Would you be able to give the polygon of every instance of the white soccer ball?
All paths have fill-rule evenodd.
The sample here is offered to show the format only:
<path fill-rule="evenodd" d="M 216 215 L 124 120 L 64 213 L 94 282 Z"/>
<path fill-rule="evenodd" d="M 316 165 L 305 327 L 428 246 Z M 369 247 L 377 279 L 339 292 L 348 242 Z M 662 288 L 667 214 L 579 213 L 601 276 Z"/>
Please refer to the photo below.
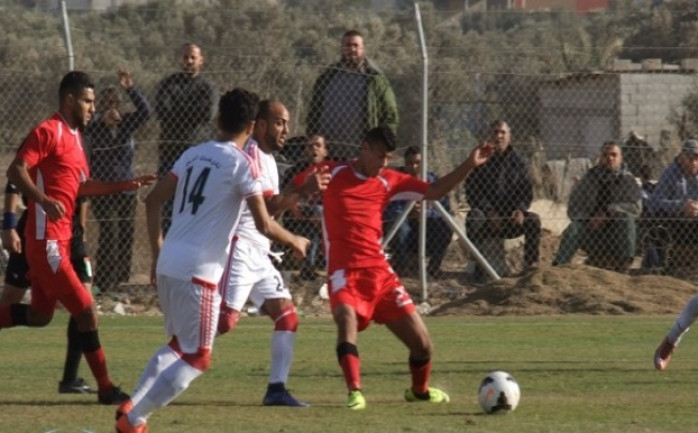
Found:
<path fill-rule="evenodd" d="M 520 389 L 518 383 L 509 373 L 502 371 L 494 371 L 487 374 L 480 384 L 478 392 L 479 402 L 484 411 L 489 414 L 506 414 L 516 409 L 520 399 Z"/>

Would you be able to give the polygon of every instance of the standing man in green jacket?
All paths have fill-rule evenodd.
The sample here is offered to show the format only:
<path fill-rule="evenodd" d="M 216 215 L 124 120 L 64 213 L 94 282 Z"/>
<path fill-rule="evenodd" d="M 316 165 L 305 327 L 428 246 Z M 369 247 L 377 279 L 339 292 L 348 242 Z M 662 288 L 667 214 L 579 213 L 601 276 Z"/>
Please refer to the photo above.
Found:
<path fill-rule="evenodd" d="M 357 156 L 359 146 L 367 130 L 386 124 L 395 134 L 398 123 L 398 111 L 394 93 L 386 77 L 371 60 L 364 55 L 364 42 L 362 34 L 356 30 L 349 30 L 341 38 L 341 57 L 340 61 L 327 67 L 317 79 L 314 85 L 307 123 L 307 136 L 322 134 L 328 141 L 328 148 L 331 158 L 342 160 Z"/>

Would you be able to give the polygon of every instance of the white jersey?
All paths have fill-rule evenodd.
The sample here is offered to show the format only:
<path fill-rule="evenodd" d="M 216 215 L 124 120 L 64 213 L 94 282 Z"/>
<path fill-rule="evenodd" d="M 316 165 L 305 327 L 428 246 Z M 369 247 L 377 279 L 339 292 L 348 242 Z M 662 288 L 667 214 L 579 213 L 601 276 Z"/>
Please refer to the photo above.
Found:
<path fill-rule="evenodd" d="M 278 170 L 274 156 L 266 153 L 259 149 L 258 145 L 254 140 L 250 140 L 244 149 L 250 158 L 253 166 L 259 175 L 259 179 L 261 183 L 264 197 L 269 197 L 279 194 L 279 179 Z M 253 244 L 268 253 L 271 248 L 271 241 L 257 230 L 254 220 L 250 211 L 246 204 L 244 204 L 240 222 L 236 232 L 236 236 Z"/>
<path fill-rule="evenodd" d="M 261 186 L 249 157 L 232 142 L 209 141 L 188 149 L 175 163 L 169 175 L 177 176 L 177 186 L 173 200 L 172 223 L 164 241 L 157 264 L 157 273 L 188 280 L 192 278 L 198 278 L 218 285 L 228 256 L 232 235 L 237 227 L 246 197 L 263 193 Z"/>

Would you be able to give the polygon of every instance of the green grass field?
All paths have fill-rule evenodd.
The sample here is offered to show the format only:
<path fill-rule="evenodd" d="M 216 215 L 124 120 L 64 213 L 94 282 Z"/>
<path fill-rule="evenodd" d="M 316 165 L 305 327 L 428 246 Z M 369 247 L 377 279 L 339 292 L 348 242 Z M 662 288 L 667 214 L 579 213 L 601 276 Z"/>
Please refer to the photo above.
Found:
<path fill-rule="evenodd" d="M 674 318 L 665 316 L 562 316 L 554 317 L 430 317 L 426 319 L 436 345 L 432 384 L 450 392 L 450 405 L 409 404 L 402 401 L 402 393 L 409 383 L 405 351 L 385 328 L 376 325 L 360 335 L 359 347 L 363 369 L 363 385 L 369 407 L 356 413 L 343 408 L 346 391 L 334 353 L 334 327 L 329 319 L 302 318 L 298 333 L 294 366 L 289 386 L 295 395 L 314 404 L 308 409 L 270 408 L 260 406 L 266 383 L 271 323 L 263 317 L 243 318 L 234 334 L 216 340 L 212 368 L 192 385 L 175 403 L 156 412 L 150 419 L 150 432 L 285 432 L 518 432 L 522 433 L 561 432 L 696 432 L 698 393 L 695 387 L 698 345 L 689 333 L 667 372 L 657 373 L 651 365 L 652 353 Z M 95 395 L 59 395 L 56 391 L 63 360 L 66 314 L 59 313 L 51 326 L 40 330 L 16 329 L 0 331 L 0 432 L 113 432 L 113 407 L 97 405 Z M 130 392 L 150 355 L 164 340 L 160 317 L 109 317 L 102 317 L 102 338 L 113 379 Z M 477 386 L 488 370 L 505 369 L 517 378 L 523 394 L 518 410 L 508 416 L 484 415 L 477 404 Z M 82 365 L 80 374 L 94 384 L 86 365 Z"/>

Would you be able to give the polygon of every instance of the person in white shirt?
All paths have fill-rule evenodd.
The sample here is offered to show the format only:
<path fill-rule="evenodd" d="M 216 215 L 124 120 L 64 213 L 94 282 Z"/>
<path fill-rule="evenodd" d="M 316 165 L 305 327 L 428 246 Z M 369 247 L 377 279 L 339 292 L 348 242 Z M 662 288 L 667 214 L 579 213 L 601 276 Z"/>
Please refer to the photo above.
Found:
<path fill-rule="evenodd" d="M 218 125 L 221 131 L 219 139 L 195 146 L 185 151 L 167 175 L 160 179 L 146 199 L 147 225 L 152 254 L 151 282 L 157 285 L 159 299 L 164 316 L 166 331 L 171 337 L 169 342 L 157 350 L 147 365 L 130 400 L 120 406 L 117 412 L 116 432 L 139 433 L 147 431 L 146 421 L 153 411 L 170 403 L 209 367 L 221 299 L 217 289 L 230 249 L 232 236 L 240 219 L 244 201 L 250 211 L 258 231 L 278 242 L 290 246 L 298 256 L 303 257 L 310 241 L 289 233 L 270 218 L 265 206 L 256 169 L 247 156 L 239 147 L 248 140 L 252 132 L 259 99 L 257 95 L 243 89 L 235 89 L 220 97 Z M 164 241 L 161 226 L 161 211 L 163 203 L 173 198 L 172 224 Z"/>
<path fill-rule="evenodd" d="M 307 403 L 296 400 L 287 390 L 286 386 L 292 361 L 295 336 L 298 324 L 298 317 L 289 289 L 270 258 L 271 246 L 269 239 L 259 232 L 248 209 L 244 209 L 234 237 L 232 250 L 226 272 L 220 282 L 220 291 L 224 301 L 221 307 L 218 331 L 221 335 L 232 330 L 236 325 L 242 309 L 249 298 L 259 310 L 275 321 L 271 344 L 271 362 L 268 386 L 262 404 L 270 406 L 308 407 Z M 329 179 L 329 174 L 318 173 L 308 178 L 308 182 L 299 187 L 290 186 L 280 193 L 278 169 L 272 152 L 283 149 L 288 132 L 289 113 L 285 106 L 278 101 L 266 100 L 261 102 L 252 138 L 245 149 L 259 175 L 266 204 L 270 214 L 277 216 L 297 204 L 301 197 L 323 189 Z"/>

